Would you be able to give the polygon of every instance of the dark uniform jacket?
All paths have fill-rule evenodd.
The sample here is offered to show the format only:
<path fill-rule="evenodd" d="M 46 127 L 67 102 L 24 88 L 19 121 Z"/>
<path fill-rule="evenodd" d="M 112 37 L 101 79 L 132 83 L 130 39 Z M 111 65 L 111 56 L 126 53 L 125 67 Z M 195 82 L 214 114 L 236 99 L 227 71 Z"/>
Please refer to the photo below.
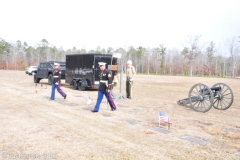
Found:
<path fill-rule="evenodd" d="M 61 76 L 61 70 L 54 70 L 53 75 L 53 83 L 55 83 L 59 82 L 60 84 Z"/>
<path fill-rule="evenodd" d="M 108 85 L 107 87 L 108 84 L 112 84 L 112 75 L 110 71 L 106 69 L 100 72 L 100 79 L 99 88 L 98 90 L 102 92 L 106 92 L 108 88 Z M 104 82 L 107 82 L 107 84 L 106 86 L 106 83 Z"/>

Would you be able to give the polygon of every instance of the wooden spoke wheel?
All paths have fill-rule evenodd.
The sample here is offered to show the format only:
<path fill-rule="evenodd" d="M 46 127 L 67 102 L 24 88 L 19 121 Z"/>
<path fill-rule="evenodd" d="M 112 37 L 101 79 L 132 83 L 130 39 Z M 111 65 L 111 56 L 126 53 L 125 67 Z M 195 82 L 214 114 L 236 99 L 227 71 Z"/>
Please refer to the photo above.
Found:
<path fill-rule="evenodd" d="M 230 87 L 227 85 L 223 83 L 218 83 L 212 86 L 215 87 L 219 87 L 221 88 L 217 91 L 213 93 L 214 98 L 213 105 L 213 106 L 215 109 L 224 110 L 228 109 L 232 104 L 234 99 L 234 96 L 232 91 Z"/>
<path fill-rule="evenodd" d="M 195 111 L 200 112 L 206 112 L 210 110 L 213 104 L 213 94 L 210 88 L 203 84 L 199 83 L 197 84 L 196 84 L 190 89 L 189 94 L 189 101 L 191 106 Z"/>

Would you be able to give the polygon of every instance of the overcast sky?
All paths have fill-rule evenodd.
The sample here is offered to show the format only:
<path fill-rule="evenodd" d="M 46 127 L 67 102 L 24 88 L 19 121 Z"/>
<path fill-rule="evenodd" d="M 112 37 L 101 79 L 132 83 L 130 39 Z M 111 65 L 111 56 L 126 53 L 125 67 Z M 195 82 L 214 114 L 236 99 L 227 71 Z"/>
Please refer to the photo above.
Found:
<path fill-rule="evenodd" d="M 71 49 L 75 46 L 77 48 L 94 49 L 98 46 L 105 48 L 111 47 L 115 49 L 122 47 L 126 49 L 131 45 L 135 47 L 141 46 L 146 47 L 157 47 L 161 44 L 169 48 L 175 47 L 180 49 L 186 42 L 188 36 L 195 35 L 201 35 L 200 42 L 208 42 L 212 41 L 219 44 L 234 37 L 240 36 L 240 0 L 0 0 L 1 4 L 0 15 L 0 37 L 9 42 L 14 42 L 18 40 L 25 41 L 32 46 L 36 46 L 42 39 L 46 39 L 51 45 L 65 49 Z"/>

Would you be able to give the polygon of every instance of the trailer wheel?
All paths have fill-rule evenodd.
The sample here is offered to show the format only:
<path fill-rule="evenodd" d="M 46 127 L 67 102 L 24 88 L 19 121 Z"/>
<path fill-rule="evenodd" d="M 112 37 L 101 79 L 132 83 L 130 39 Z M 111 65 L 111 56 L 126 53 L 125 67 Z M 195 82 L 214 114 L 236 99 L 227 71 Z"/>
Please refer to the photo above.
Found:
<path fill-rule="evenodd" d="M 78 89 L 81 91 L 84 91 L 85 90 L 85 86 L 83 85 L 82 81 L 79 81 L 78 85 Z"/>
<path fill-rule="evenodd" d="M 72 89 L 77 90 L 78 88 L 78 84 L 76 80 L 73 80 L 72 85 Z"/>

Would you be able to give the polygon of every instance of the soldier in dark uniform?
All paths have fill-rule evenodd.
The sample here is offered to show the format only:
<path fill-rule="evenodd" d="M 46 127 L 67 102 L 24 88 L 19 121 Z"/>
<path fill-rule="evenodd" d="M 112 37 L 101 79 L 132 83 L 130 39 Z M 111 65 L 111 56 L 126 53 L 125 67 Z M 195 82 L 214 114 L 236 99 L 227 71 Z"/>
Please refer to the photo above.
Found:
<path fill-rule="evenodd" d="M 54 63 L 55 67 L 55 69 L 53 73 L 52 86 L 52 90 L 50 100 L 54 100 L 55 98 L 55 90 L 57 87 L 57 91 L 62 95 L 62 98 L 63 96 L 65 100 L 67 95 L 62 91 L 60 87 L 61 77 L 61 70 L 59 68 L 60 64 L 58 63 Z"/>
<path fill-rule="evenodd" d="M 104 95 L 107 99 L 110 105 L 112 111 L 116 110 L 116 107 L 113 100 L 112 100 L 110 92 L 111 88 L 112 80 L 112 75 L 110 71 L 106 69 L 105 65 L 107 64 L 104 62 L 100 62 L 98 63 L 101 71 L 100 74 L 100 78 L 98 92 L 98 96 L 96 104 L 94 109 L 90 111 L 94 112 L 98 112 Z"/>

